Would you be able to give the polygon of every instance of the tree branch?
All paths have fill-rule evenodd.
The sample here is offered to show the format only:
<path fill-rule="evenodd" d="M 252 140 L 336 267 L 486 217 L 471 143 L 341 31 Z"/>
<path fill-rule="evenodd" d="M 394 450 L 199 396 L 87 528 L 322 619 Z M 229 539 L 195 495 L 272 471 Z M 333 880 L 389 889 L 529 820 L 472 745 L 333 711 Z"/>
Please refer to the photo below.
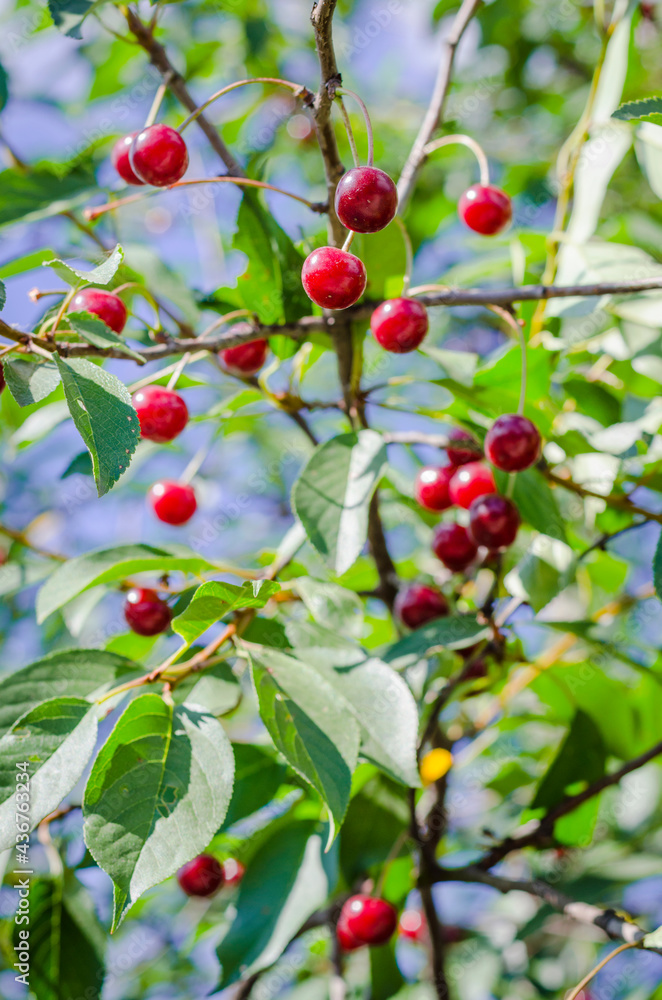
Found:
<path fill-rule="evenodd" d="M 450 87 L 452 71 L 457 47 L 470 21 L 483 0 L 464 0 L 455 18 L 449 35 L 444 44 L 441 62 L 432 98 L 423 122 L 401 174 L 398 184 L 398 193 L 401 213 L 403 212 L 412 193 L 418 173 L 426 158 L 425 147 L 442 121 L 446 101 Z"/>
<path fill-rule="evenodd" d="M 340 156 L 332 119 L 332 106 L 336 87 L 341 84 L 342 78 L 337 65 L 333 42 L 332 26 L 337 0 L 318 0 L 313 7 L 311 16 L 320 68 L 320 87 L 313 104 L 312 109 L 319 144 L 324 164 L 327 186 L 329 210 L 329 240 L 332 245 L 339 246 L 344 242 L 345 231 L 336 214 L 334 205 L 336 187 L 345 170 Z"/>

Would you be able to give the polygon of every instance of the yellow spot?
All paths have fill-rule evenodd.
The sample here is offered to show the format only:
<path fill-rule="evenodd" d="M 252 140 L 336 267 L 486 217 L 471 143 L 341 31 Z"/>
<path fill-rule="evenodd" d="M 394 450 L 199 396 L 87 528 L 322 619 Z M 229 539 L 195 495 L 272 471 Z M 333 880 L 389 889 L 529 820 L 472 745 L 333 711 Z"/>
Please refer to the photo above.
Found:
<path fill-rule="evenodd" d="M 443 777 L 451 768 L 453 761 L 452 754 L 446 749 L 437 748 L 431 751 L 422 758 L 420 766 L 420 776 L 424 785 L 429 785 Z"/>

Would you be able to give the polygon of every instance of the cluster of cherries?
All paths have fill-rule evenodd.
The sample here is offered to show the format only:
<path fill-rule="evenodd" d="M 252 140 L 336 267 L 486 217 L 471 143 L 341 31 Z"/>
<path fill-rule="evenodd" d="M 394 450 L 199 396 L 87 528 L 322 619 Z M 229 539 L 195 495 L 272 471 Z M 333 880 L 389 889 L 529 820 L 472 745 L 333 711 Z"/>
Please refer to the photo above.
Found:
<path fill-rule="evenodd" d="M 492 470 L 480 458 L 477 445 L 465 431 L 457 430 L 451 433 L 451 443 L 447 449 L 448 464 L 440 467 L 429 466 L 421 469 L 416 480 L 415 493 L 418 503 L 427 510 L 440 513 L 454 506 L 468 510 L 468 526 L 451 521 L 438 523 L 433 536 L 432 549 L 445 567 L 453 572 L 463 572 L 475 561 L 480 547 L 486 548 L 491 556 L 514 543 L 520 524 L 519 512 L 513 501 L 498 493 Z M 485 456 L 494 467 L 509 473 L 522 471 L 533 465 L 540 456 L 541 440 L 539 431 L 529 419 L 519 414 L 505 414 L 495 420 L 485 438 Z M 395 609 L 402 622 L 409 628 L 416 629 L 430 621 L 449 613 L 448 601 L 438 589 L 422 584 L 415 584 L 401 591 L 396 600 Z"/>
<path fill-rule="evenodd" d="M 182 890 L 189 896 L 210 897 L 224 887 L 237 886 L 242 879 L 245 872 L 244 866 L 238 860 L 230 858 L 222 863 L 211 854 L 201 854 L 183 866 L 177 873 L 177 879 Z"/>

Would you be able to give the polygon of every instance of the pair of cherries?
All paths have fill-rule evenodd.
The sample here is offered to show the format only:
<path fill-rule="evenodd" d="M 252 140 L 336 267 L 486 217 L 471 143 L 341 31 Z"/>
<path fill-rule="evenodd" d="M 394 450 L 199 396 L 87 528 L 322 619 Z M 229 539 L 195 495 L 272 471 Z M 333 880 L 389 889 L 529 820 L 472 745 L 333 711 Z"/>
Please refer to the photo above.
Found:
<path fill-rule="evenodd" d="M 224 886 L 237 885 L 241 880 L 245 872 L 244 866 L 236 860 L 231 858 L 222 863 L 211 854 L 202 854 L 193 859 L 177 871 L 177 880 L 183 891 L 189 896 L 206 897 L 212 896 Z"/>
<path fill-rule="evenodd" d="M 116 171 L 128 184 L 167 187 L 181 180 L 188 167 L 189 159 L 186 144 L 178 131 L 163 124 L 153 124 L 140 131 L 126 135 L 117 141 L 111 153 L 111 161 Z"/>

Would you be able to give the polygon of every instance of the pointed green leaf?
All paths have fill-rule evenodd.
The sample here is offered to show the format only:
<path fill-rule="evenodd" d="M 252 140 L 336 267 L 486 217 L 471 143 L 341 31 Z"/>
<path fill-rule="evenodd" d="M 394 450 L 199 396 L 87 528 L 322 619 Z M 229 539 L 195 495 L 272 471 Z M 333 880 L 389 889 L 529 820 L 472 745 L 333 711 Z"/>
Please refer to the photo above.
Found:
<path fill-rule="evenodd" d="M 44 262 L 42 266 L 52 268 L 63 281 L 75 288 L 82 283 L 96 285 L 107 285 L 115 275 L 124 257 L 124 249 L 118 244 L 107 258 L 98 266 L 88 271 L 81 271 L 72 267 L 62 260 L 56 259 Z"/>
<path fill-rule="evenodd" d="M 140 354 L 130 348 L 124 341 L 99 318 L 85 311 L 68 313 L 66 319 L 70 326 L 79 337 L 88 343 L 99 348 L 114 348 L 142 365 L 146 363 Z"/>
<path fill-rule="evenodd" d="M 489 629 L 478 621 L 475 615 L 454 615 L 434 621 L 416 630 L 391 646 L 382 655 L 382 659 L 389 664 L 403 659 L 420 658 L 433 649 L 440 648 L 455 650 L 465 648 L 479 642 L 490 635 Z"/>
<path fill-rule="evenodd" d="M 36 362 L 17 358 L 5 360 L 3 366 L 6 383 L 11 395 L 20 406 L 29 406 L 46 398 L 57 388 L 61 380 L 59 371 L 56 365 L 48 362 Z"/>
<path fill-rule="evenodd" d="M 651 97 L 641 100 L 624 102 L 617 110 L 612 113 L 612 117 L 622 121 L 652 122 L 657 125 L 662 125 L 662 97 Z"/>
<path fill-rule="evenodd" d="M 78 163 L 70 169 L 56 169 L 50 165 L 33 167 L 28 171 L 12 168 L 0 172 L 0 227 L 19 221 L 25 223 L 53 216 L 72 209 L 88 198 L 91 193 L 96 190 L 96 178 L 90 165 Z"/>
<path fill-rule="evenodd" d="M 245 581 L 241 587 L 220 581 L 213 581 L 202 584 L 197 590 L 183 613 L 172 620 L 172 629 L 189 644 L 195 641 L 212 625 L 230 612 L 244 608 L 263 608 L 270 597 L 280 589 L 280 585 L 272 581 L 263 580 Z"/>

